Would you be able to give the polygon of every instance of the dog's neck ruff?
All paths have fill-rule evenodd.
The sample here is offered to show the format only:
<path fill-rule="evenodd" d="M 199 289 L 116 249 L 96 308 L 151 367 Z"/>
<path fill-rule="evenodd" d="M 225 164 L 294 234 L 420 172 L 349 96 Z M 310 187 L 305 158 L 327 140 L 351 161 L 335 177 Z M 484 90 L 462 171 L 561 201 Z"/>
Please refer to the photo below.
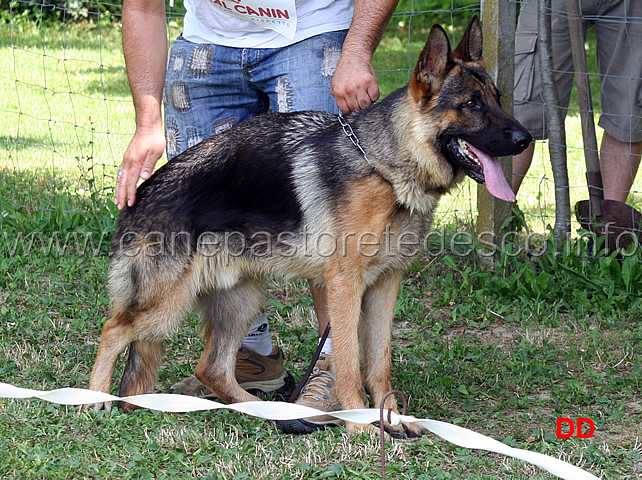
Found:
<path fill-rule="evenodd" d="M 351 141 L 361 152 L 363 157 L 370 168 L 384 180 L 394 187 L 394 183 L 389 175 L 386 175 L 386 170 L 385 165 L 376 166 L 368 157 L 358 138 L 350 125 L 343 115 L 339 112 L 338 119 L 345 134 Z"/>
<path fill-rule="evenodd" d="M 424 213 L 431 212 L 434 208 L 439 197 L 435 197 L 434 192 L 428 191 L 422 186 L 418 185 L 414 182 L 403 181 L 399 182 L 397 176 L 386 168 L 386 165 L 376 165 L 369 159 L 358 138 L 345 117 L 340 112 L 338 119 L 342 127 L 345 134 L 360 151 L 367 164 L 384 180 L 391 185 L 401 205 L 407 208 L 412 212 L 417 211 Z"/>

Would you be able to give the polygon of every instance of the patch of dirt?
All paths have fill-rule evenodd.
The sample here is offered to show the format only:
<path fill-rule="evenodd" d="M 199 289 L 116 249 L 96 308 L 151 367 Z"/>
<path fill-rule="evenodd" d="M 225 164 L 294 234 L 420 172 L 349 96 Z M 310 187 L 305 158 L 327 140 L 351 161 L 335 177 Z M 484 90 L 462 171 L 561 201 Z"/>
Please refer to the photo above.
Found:
<path fill-rule="evenodd" d="M 483 345 L 494 345 L 499 349 L 506 349 L 511 345 L 523 334 L 522 330 L 519 326 L 510 324 L 504 325 L 500 324 L 480 329 L 468 326 L 463 326 L 452 328 L 441 337 L 448 342 L 452 342 L 458 337 L 464 337 L 475 338 Z"/>

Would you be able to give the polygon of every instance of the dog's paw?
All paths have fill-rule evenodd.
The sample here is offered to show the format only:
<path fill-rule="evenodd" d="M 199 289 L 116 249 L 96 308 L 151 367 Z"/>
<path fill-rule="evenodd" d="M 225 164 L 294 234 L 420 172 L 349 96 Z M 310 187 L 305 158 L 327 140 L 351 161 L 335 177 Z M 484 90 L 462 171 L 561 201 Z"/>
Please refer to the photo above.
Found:
<path fill-rule="evenodd" d="M 414 423 L 403 423 L 394 426 L 389 424 L 388 422 L 384 422 L 384 429 L 391 437 L 399 439 L 417 438 L 422 436 L 424 431 L 420 426 Z"/>
<path fill-rule="evenodd" d="M 414 423 L 403 423 L 394 426 L 384 421 L 384 435 L 387 440 L 391 438 L 400 439 L 408 439 L 421 437 L 425 431 L 420 426 Z M 365 432 L 379 435 L 381 430 L 378 425 L 368 424 L 359 424 L 350 422 L 346 422 L 346 428 L 348 432 L 357 434 Z"/>
<path fill-rule="evenodd" d="M 92 410 L 96 412 L 99 412 L 103 410 L 110 411 L 111 411 L 112 407 L 112 402 L 99 402 L 101 403 L 96 403 L 84 405 L 83 409 L 86 410 Z"/>

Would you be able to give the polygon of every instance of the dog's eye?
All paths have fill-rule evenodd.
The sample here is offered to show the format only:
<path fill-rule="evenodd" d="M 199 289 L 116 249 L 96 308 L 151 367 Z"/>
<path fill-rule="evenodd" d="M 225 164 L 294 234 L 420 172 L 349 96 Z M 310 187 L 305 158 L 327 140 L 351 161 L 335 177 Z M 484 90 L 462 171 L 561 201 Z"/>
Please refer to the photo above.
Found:
<path fill-rule="evenodd" d="M 473 109 L 478 107 L 479 106 L 479 102 L 476 99 L 472 98 L 467 101 L 466 101 L 464 105 L 468 108 Z"/>

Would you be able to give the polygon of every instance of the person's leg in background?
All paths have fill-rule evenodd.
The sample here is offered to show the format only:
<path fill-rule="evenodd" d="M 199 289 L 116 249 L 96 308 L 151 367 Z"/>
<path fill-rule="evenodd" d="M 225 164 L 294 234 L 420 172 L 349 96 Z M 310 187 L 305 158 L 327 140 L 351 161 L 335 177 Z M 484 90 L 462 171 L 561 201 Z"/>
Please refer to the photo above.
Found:
<path fill-rule="evenodd" d="M 601 172 L 604 190 L 604 198 L 608 200 L 614 200 L 624 203 L 627 199 L 637 173 L 640 163 L 640 156 L 642 153 L 642 142 L 631 143 L 619 141 L 605 131 L 601 142 L 600 155 Z"/>
<path fill-rule="evenodd" d="M 594 12 L 598 63 L 600 69 L 602 114 L 598 123 L 604 130 L 600 152 L 601 170 L 605 199 L 626 202 L 639 167 L 642 148 L 642 27 L 638 19 L 642 16 L 642 2 L 612 0 L 601 3 Z"/>

